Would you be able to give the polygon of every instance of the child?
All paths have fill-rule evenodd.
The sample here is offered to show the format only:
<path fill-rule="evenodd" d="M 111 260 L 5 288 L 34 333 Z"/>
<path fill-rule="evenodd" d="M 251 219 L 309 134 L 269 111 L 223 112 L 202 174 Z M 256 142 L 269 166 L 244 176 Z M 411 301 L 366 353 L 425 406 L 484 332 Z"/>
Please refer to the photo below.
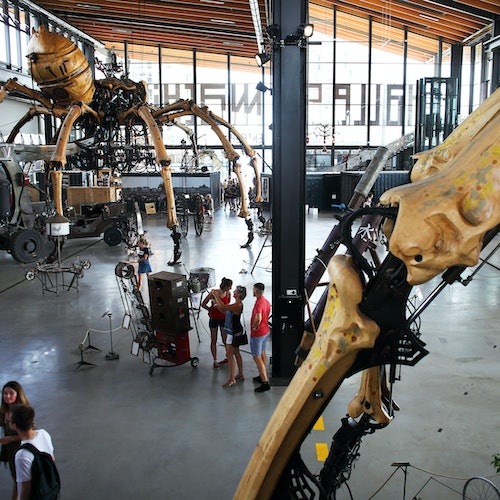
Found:
<path fill-rule="evenodd" d="M 138 252 L 138 288 L 140 291 L 142 284 L 142 275 L 145 274 L 149 275 L 152 271 L 151 266 L 149 260 L 150 251 L 147 239 L 143 236 L 141 236 L 138 243 L 139 248 Z"/>
<path fill-rule="evenodd" d="M 210 222 L 213 222 L 213 213 L 214 207 L 213 200 L 211 196 L 212 195 L 208 193 L 205 197 L 205 205 L 207 213 L 208 213 Z"/>

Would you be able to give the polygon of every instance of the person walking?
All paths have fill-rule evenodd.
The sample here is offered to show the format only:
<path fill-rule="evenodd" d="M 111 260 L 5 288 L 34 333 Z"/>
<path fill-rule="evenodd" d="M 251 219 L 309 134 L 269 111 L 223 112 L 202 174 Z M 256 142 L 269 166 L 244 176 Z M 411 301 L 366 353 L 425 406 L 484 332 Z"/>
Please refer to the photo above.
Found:
<path fill-rule="evenodd" d="M 151 266 L 149 260 L 150 252 L 148 240 L 143 236 L 141 236 L 138 243 L 139 248 L 138 253 L 138 278 L 137 282 L 139 291 L 141 290 L 142 282 L 142 278 L 143 274 L 149 275 L 152 271 Z"/>
<path fill-rule="evenodd" d="M 236 302 L 229 304 L 224 304 L 218 296 L 214 295 L 215 301 L 218 308 L 226 314 L 224 326 L 224 331 L 226 334 L 226 356 L 230 371 L 230 379 L 222 385 L 225 388 L 235 385 L 237 380 L 244 381 L 242 357 L 238 346 L 233 345 L 234 334 L 243 331 L 243 327 L 241 323 L 241 317 L 243 310 L 243 301 L 246 296 L 246 288 L 238 285 L 232 294 Z M 236 367 L 238 370 L 236 375 Z"/>
<path fill-rule="evenodd" d="M 17 486 L 14 459 L 15 455 L 19 448 L 21 440 L 16 431 L 12 430 L 9 424 L 11 417 L 11 410 L 14 404 L 30 405 L 29 401 L 20 383 L 16 381 L 9 381 L 3 386 L 2 393 L 2 399 L 0 407 L 0 425 L 3 431 L 3 435 L 0 439 L 1 448 L 0 455 L 0 461 L 8 464 L 13 480 L 13 485 L 12 500 L 17 499 Z"/>
<path fill-rule="evenodd" d="M 51 437 L 48 432 L 42 429 L 36 430 L 34 421 L 35 411 L 30 405 L 13 405 L 11 410 L 10 425 L 12 429 L 16 431 L 21 440 L 21 445 L 28 443 L 32 444 L 38 451 L 48 453 L 54 461 L 54 450 Z M 34 456 L 32 452 L 24 448 L 20 448 L 15 455 L 15 461 L 16 477 L 18 493 L 18 499 L 23 500 L 31 498 L 32 476 L 32 465 Z"/>
<path fill-rule="evenodd" d="M 215 299 L 215 295 L 221 300 L 223 304 L 229 304 L 231 297 L 230 291 L 233 283 L 231 279 L 223 277 L 221 281 L 219 289 L 212 290 L 203 300 L 201 306 L 208 311 L 209 317 L 209 325 L 211 336 L 211 351 L 213 358 L 213 365 L 214 369 L 219 369 L 223 364 L 228 363 L 227 358 L 219 363 L 217 360 L 217 342 L 218 330 L 220 330 L 222 340 L 225 347 L 226 343 L 226 334 L 224 331 L 224 325 L 226 314 L 218 308 Z"/>
<path fill-rule="evenodd" d="M 252 312 L 250 327 L 251 325 L 250 346 L 251 352 L 259 373 L 259 375 L 253 378 L 253 381 L 260 384 L 254 391 L 258 393 L 265 392 L 270 389 L 266 366 L 266 344 L 270 333 L 270 329 L 268 323 L 271 308 L 271 304 L 264 296 L 265 285 L 259 282 L 254 284 L 253 290 L 253 294 L 256 299 Z"/>

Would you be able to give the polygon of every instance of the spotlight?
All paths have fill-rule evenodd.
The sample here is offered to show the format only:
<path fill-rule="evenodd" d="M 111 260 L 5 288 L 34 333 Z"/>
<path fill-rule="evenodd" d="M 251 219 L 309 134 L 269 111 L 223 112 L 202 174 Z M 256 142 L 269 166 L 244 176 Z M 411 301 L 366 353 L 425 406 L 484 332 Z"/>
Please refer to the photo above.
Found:
<path fill-rule="evenodd" d="M 256 85 L 256 89 L 262 92 L 271 91 L 271 95 L 272 93 L 272 92 L 270 88 L 268 87 L 261 81 Z"/>
<path fill-rule="evenodd" d="M 303 24 L 299 26 L 298 31 L 299 34 L 306 38 L 310 38 L 313 35 L 314 31 L 314 25 L 312 24 Z"/>
<path fill-rule="evenodd" d="M 281 31 L 280 26 L 276 24 L 273 24 L 266 27 L 266 32 L 271 39 L 275 39 L 280 37 L 281 35 Z"/>
<path fill-rule="evenodd" d="M 261 52 L 263 53 L 256 54 L 255 57 L 256 62 L 259 67 L 261 67 L 271 60 L 271 56 L 265 52 Z"/>

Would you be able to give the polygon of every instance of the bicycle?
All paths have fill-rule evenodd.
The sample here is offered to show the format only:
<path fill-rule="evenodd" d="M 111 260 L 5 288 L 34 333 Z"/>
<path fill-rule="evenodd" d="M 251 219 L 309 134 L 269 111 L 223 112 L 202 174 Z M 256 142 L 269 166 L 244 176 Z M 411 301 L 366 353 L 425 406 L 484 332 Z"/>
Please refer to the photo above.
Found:
<path fill-rule="evenodd" d="M 483 477 L 478 476 L 468 479 L 464 486 L 462 494 L 462 500 L 500 500 L 500 492 L 493 482 Z"/>

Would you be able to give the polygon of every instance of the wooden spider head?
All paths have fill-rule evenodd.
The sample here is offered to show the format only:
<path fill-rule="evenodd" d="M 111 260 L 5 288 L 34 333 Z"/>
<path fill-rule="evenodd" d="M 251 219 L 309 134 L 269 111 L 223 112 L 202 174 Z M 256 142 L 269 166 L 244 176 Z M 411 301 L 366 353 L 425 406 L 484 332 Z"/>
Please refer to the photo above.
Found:
<path fill-rule="evenodd" d="M 33 28 L 31 38 L 27 47 L 27 56 L 29 63 L 30 73 L 39 86 L 42 92 L 56 103 L 62 106 L 68 105 L 75 101 L 91 103 L 94 93 L 94 81 L 88 60 L 80 49 L 69 39 L 60 34 L 48 31 L 42 24 L 38 32 Z"/>

